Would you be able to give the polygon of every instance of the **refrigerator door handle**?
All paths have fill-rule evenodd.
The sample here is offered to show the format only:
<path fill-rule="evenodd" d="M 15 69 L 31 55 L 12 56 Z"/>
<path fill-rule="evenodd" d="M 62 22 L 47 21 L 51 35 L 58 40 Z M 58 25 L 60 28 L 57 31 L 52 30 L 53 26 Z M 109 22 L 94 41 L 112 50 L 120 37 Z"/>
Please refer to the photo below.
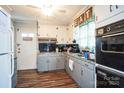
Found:
<path fill-rule="evenodd" d="M 13 47 L 13 34 L 12 29 L 9 30 L 10 34 L 10 42 L 12 43 L 10 43 L 11 55 L 10 53 L 11 57 L 11 76 L 15 75 L 14 74 L 14 60 Z"/>
<path fill-rule="evenodd" d="M 12 54 L 11 56 L 11 76 L 15 75 L 14 74 L 14 58 Z"/>

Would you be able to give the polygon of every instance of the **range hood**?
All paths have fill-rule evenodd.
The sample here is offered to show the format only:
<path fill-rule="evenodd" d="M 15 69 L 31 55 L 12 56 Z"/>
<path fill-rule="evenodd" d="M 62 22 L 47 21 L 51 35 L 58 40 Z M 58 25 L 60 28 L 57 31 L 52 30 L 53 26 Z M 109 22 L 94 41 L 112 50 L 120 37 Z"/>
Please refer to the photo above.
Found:
<path fill-rule="evenodd" d="M 39 39 L 38 37 L 38 42 L 41 43 L 57 43 L 57 39 L 55 38 L 50 38 L 40 37 Z"/>

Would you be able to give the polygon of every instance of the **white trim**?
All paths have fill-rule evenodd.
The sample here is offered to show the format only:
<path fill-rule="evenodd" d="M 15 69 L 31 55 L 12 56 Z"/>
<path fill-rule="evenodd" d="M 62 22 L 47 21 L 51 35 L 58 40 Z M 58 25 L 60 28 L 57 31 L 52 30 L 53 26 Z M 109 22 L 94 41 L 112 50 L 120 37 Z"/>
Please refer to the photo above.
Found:
<path fill-rule="evenodd" d="M 5 11 L 1 6 L 0 8 L 0 12 L 1 10 L 4 14 L 10 18 L 12 16 L 10 14 Z"/>

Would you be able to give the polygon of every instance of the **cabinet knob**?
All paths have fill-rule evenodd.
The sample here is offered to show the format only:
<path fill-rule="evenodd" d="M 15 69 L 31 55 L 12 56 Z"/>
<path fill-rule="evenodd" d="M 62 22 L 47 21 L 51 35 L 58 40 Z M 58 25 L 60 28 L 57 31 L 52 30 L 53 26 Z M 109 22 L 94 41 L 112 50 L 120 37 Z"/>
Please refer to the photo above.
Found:
<path fill-rule="evenodd" d="M 73 64 L 73 69 L 75 69 L 75 66 Z"/>
<path fill-rule="evenodd" d="M 83 70 L 81 70 L 81 77 L 83 74 Z"/>
<path fill-rule="evenodd" d="M 108 25 L 107 30 L 107 32 L 111 31 L 111 29 Z"/>
<path fill-rule="evenodd" d="M 110 12 L 112 12 L 112 5 L 110 5 Z"/>
<path fill-rule="evenodd" d="M 98 21 L 98 16 L 96 16 L 96 21 Z"/>
<path fill-rule="evenodd" d="M 88 64 L 86 64 L 84 65 L 88 67 Z"/>
<path fill-rule="evenodd" d="M 118 9 L 118 5 L 116 5 L 116 9 Z"/>

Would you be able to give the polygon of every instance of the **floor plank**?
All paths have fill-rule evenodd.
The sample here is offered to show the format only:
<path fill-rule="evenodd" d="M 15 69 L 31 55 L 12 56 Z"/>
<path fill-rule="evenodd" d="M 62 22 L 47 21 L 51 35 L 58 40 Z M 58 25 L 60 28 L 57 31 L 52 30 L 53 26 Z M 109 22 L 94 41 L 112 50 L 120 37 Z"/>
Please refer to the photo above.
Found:
<path fill-rule="evenodd" d="M 65 70 L 52 71 L 48 72 L 40 73 L 35 70 L 20 70 L 22 71 L 18 71 L 17 76 L 17 86 L 15 87 L 20 88 L 77 88 L 79 87 L 75 82 L 65 71 Z"/>

